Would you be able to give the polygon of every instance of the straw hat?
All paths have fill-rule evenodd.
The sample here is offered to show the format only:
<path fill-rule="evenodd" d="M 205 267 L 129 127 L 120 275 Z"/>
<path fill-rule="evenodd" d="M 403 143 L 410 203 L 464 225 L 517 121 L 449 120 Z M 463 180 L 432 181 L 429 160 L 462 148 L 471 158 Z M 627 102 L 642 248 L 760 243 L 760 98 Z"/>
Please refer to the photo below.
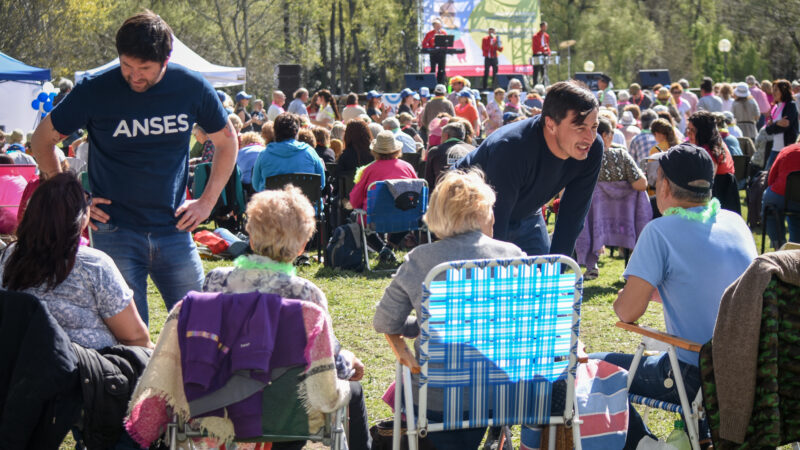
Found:
<path fill-rule="evenodd" d="M 384 130 L 379 133 L 371 145 L 371 150 L 380 154 L 390 154 L 402 150 L 402 143 L 395 140 L 394 135 L 390 130 Z"/>

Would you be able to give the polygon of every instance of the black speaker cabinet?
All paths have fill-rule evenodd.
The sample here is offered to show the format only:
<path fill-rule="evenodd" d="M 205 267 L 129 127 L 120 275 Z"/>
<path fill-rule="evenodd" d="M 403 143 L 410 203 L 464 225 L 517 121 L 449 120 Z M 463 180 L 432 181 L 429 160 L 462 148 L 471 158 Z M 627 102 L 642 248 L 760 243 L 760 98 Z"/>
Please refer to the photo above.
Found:
<path fill-rule="evenodd" d="M 650 69 L 646 70 L 640 70 L 638 74 L 639 83 L 643 89 L 650 89 L 657 84 L 660 84 L 666 87 L 669 87 L 671 80 L 668 69 Z"/>
<path fill-rule="evenodd" d="M 418 92 L 421 87 L 427 87 L 432 94 L 437 83 L 435 74 L 421 73 L 406 73 L 404 76 L 406 87 L 414 91 Z"/>
<path fill-rule="evenodd" d="M 594 91 L 598 90 L 597 81 L 602 77 L 602 72 L 577 72 L 573 75 L 573 79 L 574 79 L 583 83 L 591 90 Z"/>

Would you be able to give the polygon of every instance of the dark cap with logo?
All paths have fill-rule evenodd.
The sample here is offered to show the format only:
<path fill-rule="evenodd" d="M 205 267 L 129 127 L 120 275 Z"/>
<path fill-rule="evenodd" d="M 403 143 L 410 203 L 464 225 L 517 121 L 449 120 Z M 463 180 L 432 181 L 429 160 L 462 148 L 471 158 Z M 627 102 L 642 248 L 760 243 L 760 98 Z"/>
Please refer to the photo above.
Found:
<path fill-rule="evenodd" d="M 689 143 L 683 143 L 672 147 L 666 152 L 658 153 L 646 159 L 658 161 L 665 176 L 676 185 L 687 190 L 698 193 L 705 193 L 712 189 L 715 171 L 713 160 L 705 149 Z"/>

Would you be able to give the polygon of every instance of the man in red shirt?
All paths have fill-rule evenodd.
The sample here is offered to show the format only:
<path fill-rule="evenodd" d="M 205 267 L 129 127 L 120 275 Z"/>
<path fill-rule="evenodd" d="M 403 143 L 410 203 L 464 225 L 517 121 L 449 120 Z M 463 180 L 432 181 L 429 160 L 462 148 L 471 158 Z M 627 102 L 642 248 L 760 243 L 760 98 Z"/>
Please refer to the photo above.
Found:
<path fill-rule="evenodd" d="M 430 73 L 437 75 L 437 83 L 444 84 L 446 81 L 445 69 L 444 71 L 446 54 L 442 52 L 443 53 L 430 53 Z M 434 41 L 435 35 L 444 35 L 447 33 L 442 28 L 442 23 L 440 18 L 434 18 L 432 22 L 433 30 L 430 30 L 425 36 L 422 42 L 422 49 L 431 49 L 435 47 Z"/>
<path fill-rule="evenodd" d="M 488 89 L 487 84 L 488 75 L 491 67 L 493 69 L 492 74 L 493 81 L 492 85 L 494 85 L 496 81 L 496 77 L 498 69 L 498 52 L 502 52 L 503 48 L 499 36 L 495 36 L 495 29 L 491 26 L 488 30 L 488 36 L 485 36 L 482 40 L 482 48 L 484 59 L 484 65 L 483 88 L 484 90 Z"/>
<path fill-rule="evenodd" d="M 548 27 L 547 22 L 542 21 L 540 25 L 540 31 L 533 36 L 532 41 L 532 48 L 533 56 L 546 55 L 550 56 L 551 52 L 549 45 L 549 34 L 546 32 Z M 540 64 L 534 64 L 533 80 L 534 84 L 539 84 L 539 75 L 544 75 L 545 66 Z"/>

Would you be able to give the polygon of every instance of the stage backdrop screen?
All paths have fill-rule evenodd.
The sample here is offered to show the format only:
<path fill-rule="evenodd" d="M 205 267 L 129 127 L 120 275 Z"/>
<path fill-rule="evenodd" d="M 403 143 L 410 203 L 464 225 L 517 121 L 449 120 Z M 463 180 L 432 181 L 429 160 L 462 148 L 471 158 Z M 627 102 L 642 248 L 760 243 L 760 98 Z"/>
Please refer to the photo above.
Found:
<path fill-rule="evenodd" d="M 483 76 L 484 62 L 481 46 L 482 39 L 486 36 L 489 27 L 494 27 L 499 36 L 504 49 L 499 55 L 499 73 L 531 73 L 530 59 L 532 55 L 531 43 L 532 35 L 538 32 L 540 11 L 538 0 L 422 0 L 423 14 L 423 34 L 420 38 L 420 43 L 425 33 L 432 29 L 432 20 L 438 16 L 442 19 L 444 31 L 455 36 L 454 48 L 465 48 L 465 54 L 448 55 L 446 63 L 447 75 Z M 425 71 L 430 72 L 429 61 L 427 55 L 424 59 Z"/>

